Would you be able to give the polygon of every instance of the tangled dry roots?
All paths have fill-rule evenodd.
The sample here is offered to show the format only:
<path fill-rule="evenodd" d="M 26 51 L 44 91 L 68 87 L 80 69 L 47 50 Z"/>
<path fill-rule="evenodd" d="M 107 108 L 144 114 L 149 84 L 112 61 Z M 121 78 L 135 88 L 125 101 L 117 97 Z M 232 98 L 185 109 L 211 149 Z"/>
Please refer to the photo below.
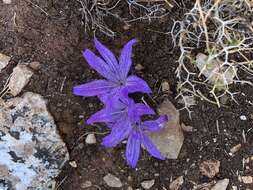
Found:
<path fill-rule="evenodd" d="M 253 50 L 253 24 L 252 20 L 253 10 L 253 2 L 250 0 L 206 0 L 204 1 L 196 0 L 194 7 L 185 15 L 183 21 L 175 21 L 171 33 L 175 46 L 180 46 L 181 54 L 178 60 L 179 65 L 176 71 L 177 78 L 179 79 L 178 88 L 179 93 L 177 97 L 183 102 L 184 106 L 182 109 L 186 109 L 190 112 L 190 108 L 194 102 L 193 98 L 197 97 L 215 104 L 219 107 L 221 107 L 220 98 L 226 94 L 230 95 L 233 100 L 236 101 L 234 97 L 236 93 L 231 91 L 231 85 L 237 83 L 245 83 L 253 85 L 246 77 L 253 74 L 252 64 L 253 62 L 253 55 L 251 51 Z M 238 75 L 239 71 L 243 71 L 242 74 Z M 244 81 L 242 78 L 246 78 Z"/>
<path fill-rule="evenodd" d="M 149 22 L 154 19 L 158 19 L 166 16 L 168 13 L 164 7 L 165 7 L 167 0 L 161 3 L 160 1 L 152 0 L 154 1 L 144 0 L 75 0 L 80 3 L 81 7 L 82 16 L 83 24 L 85 27 L 85 31 L 92 30 L 97 30 L 101 32 L 110 37 L 115 37 L 115 32 L 105 23 L 105 18 L 109 17 L 113 17 L 118 20 L 128 25 L 133 22 L 140 20 L 148 20 Z M 129 13 L 127 18 L 123 18 L 118 14 L 117 10 L 122 9 L 122 6 L 128 6 L 128 11 Z"/>

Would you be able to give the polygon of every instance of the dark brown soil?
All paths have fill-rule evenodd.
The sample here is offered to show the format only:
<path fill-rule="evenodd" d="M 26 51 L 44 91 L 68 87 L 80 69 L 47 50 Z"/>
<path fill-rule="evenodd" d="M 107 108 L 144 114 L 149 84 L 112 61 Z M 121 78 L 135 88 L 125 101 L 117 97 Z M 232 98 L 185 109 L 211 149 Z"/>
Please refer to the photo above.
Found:
<path fill-rule="evenodd" d="M 253 189 L 253 184 L 246 185 L 238 181 L 238 175 L 253 175 L 253 161 L 243 167 L 242 161 L 253 155 L 253 139 L 252 134 L 253 108 L 249 101 L 253 102 L 253 88 L 245 85 L 235 90 L 240 92 L 237 98 L 239 105 L 229 101 L 226 107 L 220 109 L 205 102 L 199 101 L 197 106 L 193 108 L 192 120 L 189 119 L 187 112 L 181 112 L 181 121 L 194 127 L 197 131 L 190 133 L 185 133 L 185 140 L 179 158 L 175 160 L 160 161 L 150 157 L 147 153 L 143 153 L 137 169 L 132 169 L 127 166 L 124 157 L 125 144 L 114 149 L 105 149 L 100 144 L 101 138 L 105 135 L 106 129 L 102 126 L 89 126 L 85 124 L 84 120 L 102 106 L 96 98 L 85 98 L 77 97 L 72 94 L 72 86 L 89 81 L 98 77 L 88 66 L 82 56 L 82 50 L 87 47 L 93 49 L 92 34 L 87 35 L 81 24 L 81 15 L 79 11 L 80 5 L 75 1 L 61 0 L 31 1 L 42 8 L 45 12 L 25 0 L 13 0 L 13 4 L 5 5 L 0 1 L 0 52 L 12 56 L 12 60 L 8 67 L 0 75 L 0 88 L 4 84 L 13 67 L 20 62 L 39 61 L 42 65 L 41 69 L 35 74 L 25 91 L 32 91 L 43 95 L 48 101 L 49 108 L 54 117 L 60 132 L 69 149 L 71 160 L 76 161 L 78 168 L 73 168 L 67 163 L 57 180 L 61 184 L 57 189 L 68 190 L 79 190 L 85 181 L 91 181 L 93 185 L 90 189 L 114 189 L 108 187 L 102 179 L 107 173 L 111 173 L 120 178 L 124 185 L 122 189 L 133 188 L 141 188 L 141 181 L 155 179 L 155 185 L 151 188 L 159 190 L 169 189 L 170 180 L 183 175 L 185 180 L 180 189 L 187 190 L 193 189 L 193 185 L 211 181 L 200 174 L 198 166 L 203 160 L 214 159 L 221 161 L 220 173 L 214 179 L 230 178 L 229 190 L 233 184 L 242 190 Z M 133 69 L 135 73 L 147 80 L 153 91 L 153 97 L 157 96 L 156 104 L 152 103 L 154 107 L 164 99 L 164 94 L 158 94 L 158 90 L 162 81 L 168 81 L 173 92 L 167 96 L 180 109 L 180 105 L 173 99 L 176 95 L 176 83 L 175 72 L 179 51 L 173 47 L 171 39 L 169 35 L 162 34 L 154 31 L 168 31 L 172 24 L 172 19 L 179 19 L 186 10 L 179 9 L 176 5 L 165 19 L 150 24 L 140 21 L 131 25 L 129 29 L 124 30 L 122 23 L 109 19 L 108 24 L 118 33 L 114 40 L 97 33 L 98 38 L 118 55 L 122 46 L 129 40 L 133 38 L 138 38 L 139 42 L 134 48 L 134 55 L 133 59 L 134 65 L 141 64 L 145 69 L 138 72 Z M 98 142 L 94 145 L 87 145 L 84 141 L 86 132 L 95 132 Z M 241 142 L 242 147 L 233 157 L 228 154 L 231 148 Z M 245 131 L 247 143 L 243 142 L 242 132 Z M 246 115 L 247 121 L 240 120 L 240 115 Z M 218 120 L 220 133 L 217 132 L 216 124 Z M 146 101 L 152 102 L 147 96 Z"/>

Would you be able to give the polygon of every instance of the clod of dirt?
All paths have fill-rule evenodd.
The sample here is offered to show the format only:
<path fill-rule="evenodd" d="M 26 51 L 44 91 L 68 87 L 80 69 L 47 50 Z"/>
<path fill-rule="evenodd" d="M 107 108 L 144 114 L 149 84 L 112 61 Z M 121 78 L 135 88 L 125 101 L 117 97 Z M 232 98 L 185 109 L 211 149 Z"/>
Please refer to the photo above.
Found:
<path fill-rule="evenodd" d="M 184 183 L 184 179 L 183 176 L 181 176 L 179 177 L 170 183 L 169 188 L 171 190 L 178 190 L 183 183 Z"/>
<path fill-rule="evenodd" d="M 253 177 L 251 176 L 239 176 L 239 181 L 241 181 L 246 184 L 252 184 L 253 182 Z"/>
<path fill-rule="evenodd" d="M 86 144 L 96 144 L 96 138 L 94 134 L 91 134 L 87 135 L 87 136 L 85 140 Z"/>
<path fill-rule="evenodd" d="M 13 70 L 13 71 L 11 75 L 10 80 L 8 84 L 8 87 L 11 95 L 12 94 L 13 96 L 17 96 L 28 83 L 33 74 L 33 71 L 26 66 L 27 65 L 22 64 L 18 64 Z"/>
<path fill-rule="evenodd" d="M 213 60 L 212 62 L 208 61 L 208 56 L 204 54 L 200 53 L 199 53 L 196 58 L 196 60 L 197 66 L 200 71 L 200 73 L 204 75 L 210 83 L 216 85 L 217 87 L 222 89 L 224 87 L 230 84 L 232 84 L 236 75 L 236 71 L 238 70 L 234 70 L 230 67 L 223 70 L 222 71 L 220 66 L 223 64 L 220 61 L 216 60 L 215 61 Z"/>
<path fill-rule="evenodd" d="M 8 64 L 11 58 L 10 57 L 0 53 L 0 71 L 5 68 Z"/>
<path fill-rule="evenodd" d="M 152 133 L 150 136 L 153 142 L 158 148 L 164 156 L 165 156 L 169 159 L 177 159 L 178 156 L 184 140 L 184 136 L 181 127 L 179 123 L 179 113 L 176 109 L 174 105 L 168 100 L 165 100 L 160 106 L 158 111 L 160 115 L 167 115 L 169 118 L 169 122 L 166 123 L 164 127 L 161 131 L 160 133 Z"/>
<path fill-rule="evenodd" d="M 145 189 L 149 189 L 155 184 L 155 180 L 153 178 L 152 180 L 148 180 L 141 182 L 141 186 Z"/>
<path fill-rule="evenodd" d="M 113 175 L 109 173 L 108 175 L 107 173 L 106 177 L 105 175 L 103 179 L 108 186 L 111 187 L 119 188 L 122 187 L 122 181 L 121 183 L 120 179 Z"/>
<path fill-rule="evenodd" d="M 201 174 L 208 177 L 208 178 L 212 178 L 215 177 L 216 174 L 219 173 L 220 161 L 216 160 L 206 160 L 208 161 L 203 161 L 200 165 L 199 167 Z"/>
<path fill-rule="evenodd" d="M 0 161 L 0 168 L 1 174 L 0 189 L 11 189 L 15 190 L 34 189 L 49 189 L 48 186 L 51 185 L 52 180 L 61 172 L 61 169 L 65 162 L 69 159 L 69 155 L 67 149 L 58 132 L 53 118 L 47 109 L 46 102 L 40 95 L 28 92 L 21 97 L 11 99 L 0 105 L 0 148 L 1 152 Z"/>
<path fill-rule="evenodd" d="M 210 189 L 213 190 L 226 190 L 229 183 L 229 179 L 222 179 L 224 180 L 220 180 Z"/>

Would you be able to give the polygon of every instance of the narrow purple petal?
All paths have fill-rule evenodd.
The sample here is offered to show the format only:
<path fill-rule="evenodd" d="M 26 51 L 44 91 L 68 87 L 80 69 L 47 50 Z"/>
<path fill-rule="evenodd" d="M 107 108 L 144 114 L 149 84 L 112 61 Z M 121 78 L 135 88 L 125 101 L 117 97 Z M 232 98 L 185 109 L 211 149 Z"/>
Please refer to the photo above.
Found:
<path fill-rule="evenodd" d="M 107 113 L 106 109 L 103 109 L 99 111 L 94 114 L 87 120 L 87 124 L 91 124 L 99 122 L 106 122 L 104 123 L 110 122 L 110 120 Z"/>
<path fill-rule="evenodd" d="M 89 65 L 101 75 L 107 79 L 112 81 L 116 81 L 116 80 L 113 73 L 111 71 L 109 67 L 102 59 L 97 56 L 91 51 L 88 49 L 86 49 L 83 53 L 83 55 Z"/>
<path fill-rule="evenodd" d="M 140 116 L 147 115 L 154 115 L 155 113 L 153 109 L 146 105 L 141 103 L 136 103 L 138 104 L 135 104 L 136 109 L 136 113 Z"/>
<path fill-rule="evenodd" d="M 119 121 L 112 126 L 112 129 L 111 134 L 103 138 L 102 143 L 105 147 L 110 148 L 114 147 L 122 141 L 128 137 L 132 129 L 130 124 L 131 123 L 126 120 L 123 120 Z"/>
<path fill-rule="evenodd" d="M 141 140 L 139 136 L 139 134 L 137 134 L 137 133 L 133 131 L 129 137 L 128 140 L 126 150 L 126 157 L 128 165 L 129 165 L 134 168 L 136 167 L 140 154 L 140 150 Z"/>
<path fill-rule="evenodd" d="M 100 95 L 106 93 L 107 93 L 113 89 L 114 87 L 115 89 L 115 84 L 111 82 L 104 80 L 96 80 L 94 81 L 80 85 L 74 87 L 73 89 L 73 93 L 76 95 L 80 96 L 84 96 L 88 97 Z"/>
<path fill-rule="evenodd" d="M 130 76 L 127 79 L 125 87 L 126 88 L 128 93 L 141 92 L 146 93 L 150 93 L 152 92 L 150 88 L 146 82 L 142 79 L 134 75 Z"/>
<path fill-rule="evenodd" d="M 154 157 L 159 159 L 164 160 L 165 158 L 160 152 L 150 139 L 145 135 L 143 133 L 142 138 L 142 142 L 147 151 Z"/>
<path fill-rule="evenodd" d="M 165 116 L 161 116 L 156 120 L 144 121 L 142 124 L 143 129 L 148 131 L 155 132 L 160 132 L 161 128 L 162 130 L 163 124 L 164 124 L 168 121 L 168 117 L 164 115 Z"/>
<path fill-rule="evenodd" d="M 133 39 L 129 41 L 124 47 L 121 52 L 120 59 L 120 66 L 121 76 L 122 78 L 126 78 L 130 69 L 130 68 L 132 64 L 132 58 L 131 60 L 132 52 L 132 47 L 137 41 L 137 39 Z"/>
<path fill-rule="evenodd" d="M 118 62 L 115 57 L 113 53 L 106 47 L 100 42 L 99 41 L 96 37 L 94 40 L 95 42 L 95 46 L 98 51 L 103 58 L 106 62 L 110 68 L 111 72 L 114 73 L 115 77 L 117 77 L 119 80 L 119 66 Z"/>

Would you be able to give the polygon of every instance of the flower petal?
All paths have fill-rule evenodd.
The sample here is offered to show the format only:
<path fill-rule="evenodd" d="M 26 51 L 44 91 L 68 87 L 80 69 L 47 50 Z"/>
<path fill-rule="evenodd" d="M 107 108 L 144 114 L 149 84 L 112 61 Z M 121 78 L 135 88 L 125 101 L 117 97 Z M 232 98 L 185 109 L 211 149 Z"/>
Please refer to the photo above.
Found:
<path fill-rule="evenodd" d="M 130 69 L 130 68 L 132 64 L 132 58 L 131 60 L 132 52 L 132 47 L 137 41 L 137 39 L 133 39 L 129 41 L 124 47 L 121 52 L 120 59 L 120 66 L 121 76 L 122 78 L 126 78 Z"/>
<path fill-rule="evenodd" d="M 132 131 L 132 132 L 128 139 L 126 150 L 126 157 L 128 165 L 129 165 L 134 168 L 135 168 L 139 158 L 140 154 L 140 150 L 141 140 L 139 136 L 139 134 L 134 131 Z"/>
<path fill-rule="evenodd" d="M 115 84 L 111 82 L 104 80 L 96 80 L 94 81 L 80 85 L 76 86 L 73 88 L 73 92 L 75 95 L 82 96 L 90 97 L 91 96 L 95 96 L 110 92 L 111 90 L 115 88 Z"/>
<path fill-rule="evenodd" d="M 144 121 L 142 124 L 143 129 L 148 131 L 155 132 L 160 132 L 161 128 L 162 130 L 163 124 L 164 124 L 168 121 L 168 117 L 164 115 L 165 116 L 161 116 L 156 120 Z"/>
<path fill-rule="evenodd" d="M 102 59 L 97 56 L 91 51 L 88 49 L 86 49 L 83 53 L 83 55 L 89 65 L 101 75 L 107 79 L 112 81 L 116 81 L 114 74 L 111 71 L 109 67 Z"/>
<path fill-rule="evenodd" d="M 106 122 L 104 123 L 110 122 L 110 120 L 107 114 L 107 113 L 106 109 L 103 109 L 99 111 L 94 114 L 88 119 L 87 118 L 87 122 L 85 123 L 90 124 L 91 124 L 99 122 Z"/>
<path fill-rule="evenodd" d="M 119 121 L 112 126 L 112 129 L 111 134 L 103 138 L 102 143 L 105 147 L 110 148 L 114 147 L 126 138 L 128 137 L 132 129 L 130 124 L 131 123 L 126 120 L 123 120 Z"/>
<path fill-rule="evenodd" d="M 159 159 L 164 160 L 165 158 L 160 152 L 150 139 L 145 135 L 143 133 L 142 138 L 142 142 L 147 151 L 154 157 Z"/>
<path fill-rule="evenodd" d="M 128 77 L 126 82 L 125 89 L 126 89 L 128 93 L 141 92 L 146 93 L 150 93 L 152 92 L 150 88 L 146 82 L 142 79 L 134 75 Z"/>
<path fill-rule="evenodd" d="M 117 77 L 119 80 L 119 66 L 118 62 L 115 57 L 113 53 L 106 47 L 100 42 L 99 42 L 97 38 L 94 39 L 95 43 L 95 46 L 98 51 L 103 58 L 107 63 L 112 73 L 114 73 L 115 77 Z"/>
<path fill-rule="evenodd" d="M 154 115 L 155 113 L 153 109 L 146 105 L 141 103 L 136 103 L 138 104 L 135 104 L 136 109 L 136 113 L 140 116 L 147 115 Z"/>

